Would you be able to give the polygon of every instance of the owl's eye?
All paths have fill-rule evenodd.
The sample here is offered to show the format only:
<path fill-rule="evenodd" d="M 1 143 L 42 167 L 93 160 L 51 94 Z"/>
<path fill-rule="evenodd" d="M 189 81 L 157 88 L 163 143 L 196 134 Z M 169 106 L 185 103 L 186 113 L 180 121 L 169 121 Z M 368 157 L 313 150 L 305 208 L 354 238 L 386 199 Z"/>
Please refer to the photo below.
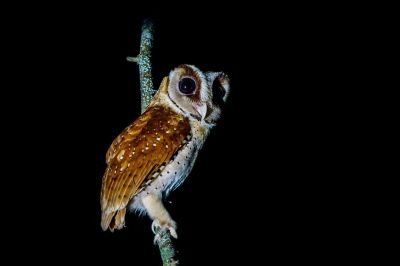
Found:
<path fill-rule="evenodd" d="M 196 88 L 196 82 L 191 78 L 183 78 L 179 83 L 179 89 L 181 93 L 189 95 L 189 94 L 193 94 Z"/>

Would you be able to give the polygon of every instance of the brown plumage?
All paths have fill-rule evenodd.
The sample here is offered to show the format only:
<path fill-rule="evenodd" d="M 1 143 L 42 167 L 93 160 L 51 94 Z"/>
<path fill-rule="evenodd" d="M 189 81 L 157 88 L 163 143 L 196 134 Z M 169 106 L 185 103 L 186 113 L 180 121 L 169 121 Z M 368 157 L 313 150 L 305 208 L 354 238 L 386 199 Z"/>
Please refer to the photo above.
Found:
<path fill-rule="evenodd" d="M 132 124 L 128 127 L 115 139 L 108 152 L 106 158 L 108 166 L 103 179 L 103 184 L 101 194 L 102 218 L 102 227 L 105 231 L 108 227 L 112 230 L 115 228 L 119 229 L 123 226 L 127 203 L 145 187 L 147 182 L 152 180 L 152 175 L 164 164 L 169 161 L 182 145 L 183 141 L 190 133 L 190 127 L 188 119 L 166 107 L 162 106 L 151 106 L 147 111 Z"/>

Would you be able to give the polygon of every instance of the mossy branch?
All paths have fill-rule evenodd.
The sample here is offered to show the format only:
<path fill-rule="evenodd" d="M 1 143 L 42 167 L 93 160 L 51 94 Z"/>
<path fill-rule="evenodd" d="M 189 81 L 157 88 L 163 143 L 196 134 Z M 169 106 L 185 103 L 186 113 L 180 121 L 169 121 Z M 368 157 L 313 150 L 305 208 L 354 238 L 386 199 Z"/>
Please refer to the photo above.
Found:
<path fill-rule="evenodd" d="M 142 114 L 151 101 L 156 91 L 154 88 L 153 83 L 151 69 L 152 71 L 151 58 L 151 51 L 153 44 L 153 32 L 154 28 L 151 20 L 148 19 L 144 21 L 142 28 L 140 51 L 138 57 L 127 57 L 128 62 L 136 62 L 139 66 L 140 81 L 141 101 L 141 111 Z"/>
<path fill-rule="evenodd" d="M 142 28 L 140 51 L 138 57 L 127 57 L 128 62 L 136 62 L 139 66 L 140 81 L 141 101 L 141 112 L 143 113 L 151 101 L 156 91 L 153 86 L 153 83 L 151 71 L 152 67 L 151 62 L 151 51 L 153 44 L 153 38 L 154 28 L 151 20 L 148 19 L 144 21 Z M 155 244 L 157 244 L 159 248 L 163 266 L 175 266 L 179 265 L 179 261 L 175 257 L 177 252 L 174 247 L 171 236 L 168 230 L 160 230 L 160 228 L 155 228 L 156 239 Z"/>
<path fill-rule="evenodd" d="M 168 230 L 160 230 L 160 228 L 156 228 L 155 233 L 156 231 L 156 243 L 159 247 L 161 258 L 162 258 L 163 266 L 178 266 L 179 262 L 176 258 L 177 252 L 174 247 L 173 243 L 172 238 Z"/>

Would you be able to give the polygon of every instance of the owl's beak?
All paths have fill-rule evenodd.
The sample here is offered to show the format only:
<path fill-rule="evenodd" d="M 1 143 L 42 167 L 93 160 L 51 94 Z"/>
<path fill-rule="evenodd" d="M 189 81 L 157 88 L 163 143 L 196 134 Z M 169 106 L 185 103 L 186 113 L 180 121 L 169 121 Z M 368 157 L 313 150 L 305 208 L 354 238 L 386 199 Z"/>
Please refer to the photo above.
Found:
<path fill-rule="evenodd" d="M 207 105 L 206 103 L 202 103 L 202 104 L 197 105 L 197 108 L 196 109 L 199 114 L 200 114 L 201 118 L 201 120 L 204 120 L 206 116 L 207 112 Z"/>

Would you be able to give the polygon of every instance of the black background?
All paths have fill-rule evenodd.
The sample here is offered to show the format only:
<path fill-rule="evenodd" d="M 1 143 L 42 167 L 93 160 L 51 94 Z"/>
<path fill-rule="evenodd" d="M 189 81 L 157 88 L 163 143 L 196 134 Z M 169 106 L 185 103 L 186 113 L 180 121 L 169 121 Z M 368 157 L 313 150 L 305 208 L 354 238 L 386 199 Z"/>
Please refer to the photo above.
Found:
<path fill-rule="evenodd" d="M 24 9 L 24 14 L 30 14 L 12 34 L 15 38 L 18 77 L 13 84 L 23 116 L 12 121 L 24 128 L 17 131 L 23 147 L 13 150 L 26 159 L 16 161 L 15 172 L 26 171 L 18 181 L 21 196 L 13 211 L 18 213 L 18 236 L 14 237 L 16 247 L 23 250 L 37 245 L 41 250 L 30 257 L 44 261 L 53 261 L 47 254 L 53 254 L 62 262 L 100 261 L 104 263 L 142 265 L 160 265 L 158 250 L 153 244 L 149 218 L 128 214 L 126 228 L 115 233 L 103 232 L 100 227 L 100 195 L 101 179 L 105 169 L 105 154 L 113 139 L 140 114 L 139 78 L 137 65 L 126 62 L 126 56 L 135 56 L 139 49 L 141 24 L 145 18 L 152 17 L 155 22 L 153 61 L 154 82 L 156 86 L 176 66 L 183 63 L 193 64 L 206 71 L 223 71 L 231 77 L 231 93 L 222 119 L 210 136 L 191 174 L 183 185 L 171 195 L 166 206 L 178 224 L 178 248 L 182 265 L 260 264 L 256 261 L 309 261 L 318 260 L 314 255 L 333 251 L 328 244 L 342 221 L 334 215 L 333 198 L 329 198 L 335 184 L 331 150 L 336 140 L 331 134 L 341 135 L 329 122 L 331 115 L 327 110 L 335 94 L 335 62 L 342 44 L 333 37 L 335 32 L 328 18 L 330 9 L 322 8 L 317 14 L 302 6 L 273 6 L 241 8 L 240 12 L 229 12 L 223 7 L 190 7 L 171 12 L 155 7 L 114 6 L 98 4 L 90 7 L 75 6 L 47 7 L 37 13 Z"/>

